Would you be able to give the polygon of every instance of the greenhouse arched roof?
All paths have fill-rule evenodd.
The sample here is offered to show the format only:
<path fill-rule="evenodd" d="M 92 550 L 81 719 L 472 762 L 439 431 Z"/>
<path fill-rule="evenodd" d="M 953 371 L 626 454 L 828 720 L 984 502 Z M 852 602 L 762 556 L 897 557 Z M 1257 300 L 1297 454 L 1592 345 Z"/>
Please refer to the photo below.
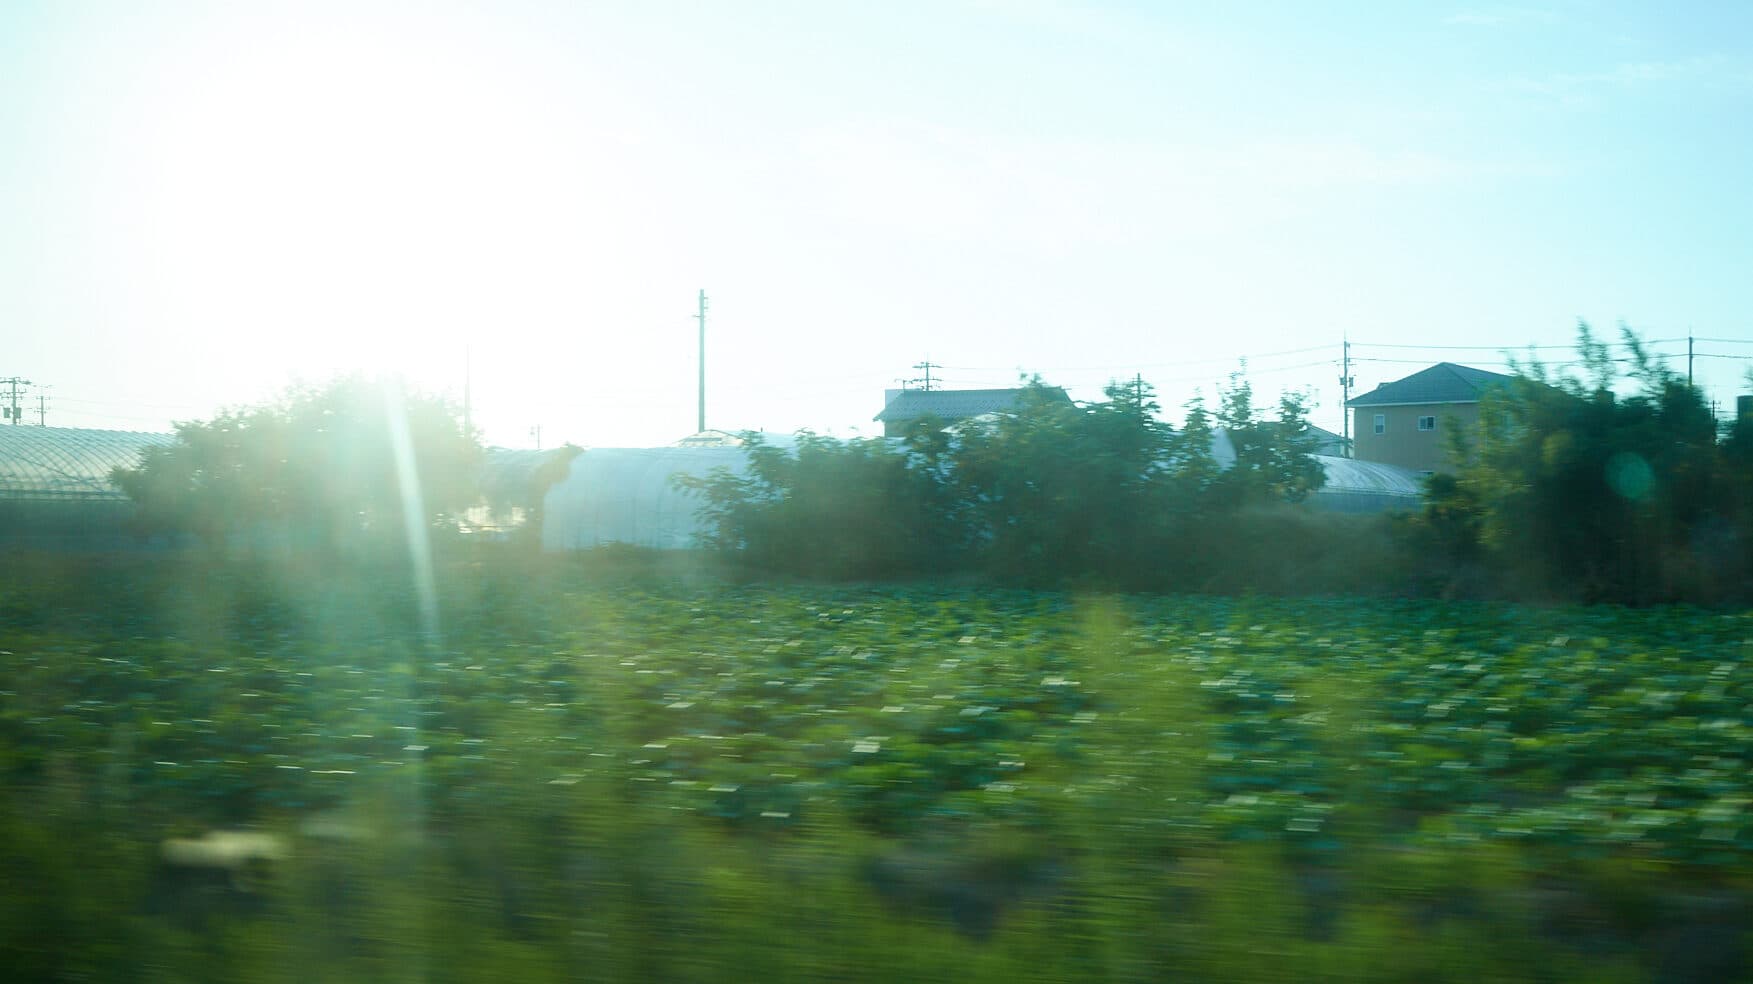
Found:
<path fill-rule="evenodd" d="M 583 549 L 614 542 L 664 549 L 684 549 L 695 545 L 695 537 L 706 530 L 696 514 L 702 502 L 696 495 L 673 485 L 676 475 L 704 478 L 719 467 L 739 476 L 747 472 L 748 450 L 739 444 L 693 444 L 656 448 L 608 448 L 587 450 L 573 458 L 567 477 L 550 488 L 545 497 L 542 544 L 549 551 Z M 794 436 L 762 434 L 765 443 L 786 449 L 796 444 Z"/>
<path fill-rule="evenodd" d="M 1417 508 L 1423 494 L 1422 477 L 1420 473 L 1395 465 L 1324 455 L 1311 455 L 1324 470 L 1324 483 L 1311 497 L 1313 505 L 1341 512 L 1369 512 Z"/>
<path fill-rule="evenodd" d="M 110 481 L 110 472 L 117 467 L 137 467 L 143 449 L 173 443 L 174 434 L 48 427 L 0 426 L 0 499 L 107 500 L 126 498 Z"/>

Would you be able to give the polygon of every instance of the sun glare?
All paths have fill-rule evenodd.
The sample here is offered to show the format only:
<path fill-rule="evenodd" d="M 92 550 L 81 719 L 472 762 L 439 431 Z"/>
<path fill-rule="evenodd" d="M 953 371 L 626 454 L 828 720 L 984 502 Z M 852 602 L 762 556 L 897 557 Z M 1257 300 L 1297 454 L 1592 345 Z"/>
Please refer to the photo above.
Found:
<path fill-rule="evenodd" d="M 183 50 L 165 54 L 140 94 L 132 144 L 142 148 L 138 233 L 155 264 L 148 283 L 165 309 L 206 320 L 219 308 L 257 329 L 235 339 L 236 353 L 311 374 L 344 368 L 391 369 L 429 380 L 455 378 L 466 339 L 505 330 L 552 331 L 566 318 L 571 280 L 610 263 L 588 190 L 597 185 L 583 141 L 528 73 L 509 63 L 506 48 L 462 44 L 436 32 L 392 35 L 363 22 L 350 31 L 277 23 L 262 16 L 245 31 L 233 24 L 190 39 Z"/>

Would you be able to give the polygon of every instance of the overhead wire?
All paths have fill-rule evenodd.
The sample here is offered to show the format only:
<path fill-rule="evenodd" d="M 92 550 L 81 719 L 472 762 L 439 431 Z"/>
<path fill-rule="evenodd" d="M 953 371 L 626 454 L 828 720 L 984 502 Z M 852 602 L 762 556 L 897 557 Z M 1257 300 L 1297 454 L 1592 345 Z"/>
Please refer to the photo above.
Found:
<path fill-rule="evenodd" d="M 1432 345 L 1397 343 L 1381 343 L 1350 341 L 1350 347 L 1431 350 L 1483 350 L 1494 351 L 1540 349 L 1557 349 L 1574 348 L 1574 345 L 1561 345 L 1557 344 L 1514 346 L 1490 345 Z"/>
<path fill-rule="evenodd" d="M 116 406 L 171 410 L 195 410 L 204 408 L 194 405 L 181 405 L 151 404 L 128 400 L 96 400 L 85 398 L 73 397 L 57 392 L 53 398 L 56 402 L 83 404 L 101 406 Z"/>
<path fill-rule="evenodd" d="M 1246 354 L 1230 357 L 1196 360 L 1183 360 L 1171 362 L 1121 364 L 1086 366 L 1041 366 L 1029 371 L 1046 372 L 1067 372 L 1134 371 L 1145 369 L 1207 364 L 1231 363 L 1244 360 L 1272 358 L 1340 348 L 1341 343 L 1327 343 L 1320 345 L 1261 353 Z M 939 364 L 934 363 L 934 367 L 959 371 L 1019 371 L 1017 366 L 978 366 Z"/>

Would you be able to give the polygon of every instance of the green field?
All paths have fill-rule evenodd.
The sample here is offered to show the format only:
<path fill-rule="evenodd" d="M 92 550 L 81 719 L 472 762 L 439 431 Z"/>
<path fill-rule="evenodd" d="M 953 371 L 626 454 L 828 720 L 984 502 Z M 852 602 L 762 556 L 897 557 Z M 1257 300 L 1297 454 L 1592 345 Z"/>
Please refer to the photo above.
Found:
<path fill-rule="evenodd" d="M 1372 600 L 1098 596 L 953 587 L 751 586 L 705 575 L 485 556 L 441 566 L 434 626 L 392 565 L 376 572 L 202 567 L 189 562 L 12 559 L 17 586 L 0 598 L 0 961 L 15 979 L 108 980 L 1698 980 L 1753 980 L 1752 614 L 1680 610 L 1567 609 Z M 160 858 L 165 839 L 250 829 L 283 837 L 288 856 L 217 878 L 191 878 Z"/>

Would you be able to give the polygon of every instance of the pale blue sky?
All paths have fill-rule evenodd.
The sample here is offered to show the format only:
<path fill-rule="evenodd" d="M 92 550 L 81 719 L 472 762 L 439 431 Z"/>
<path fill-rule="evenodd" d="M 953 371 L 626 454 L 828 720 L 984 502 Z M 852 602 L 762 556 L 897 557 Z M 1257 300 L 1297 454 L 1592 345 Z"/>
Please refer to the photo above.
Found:
<path fill-rule="evenodd" d="M 427 387 L 459 394 L 468 346 L 477 419 L 492 442 L 615 444 L 668 443 L 694 428 L 694 291 L 710 291 L 709 426 L 872 434 L 883 391 L 928 358 L 954 386 L 1007 385 L 1026 370 L 1094 398 L 1105 379 L 1143 374 L 1175 417 L 1196 387 L 1208 393 L 1246 354 L 1259 395 L 1309 388 L 1320 424 L 1339 430 L 1338 341 L 1351 337 L 1357 364 L 1361 391 L 1443 359 L 1496 368 L 1499 348 L 1570 343 L 1578 316 L 1611 333 L 1622 319 L 1655 340 L 1700 336 L 1698 351 L 1752 357 L 1753 194 L 1753 4 L 1072 3 L 1012 0 L 923 3 L 61 4 L 0 1 L 0 372 L 51 385 L 50 424 L 155 430 L 349 369 L 401 371 Z M 1752 360 L 1699 358 L 1698 377 L 1729 404 Z M 1399 350 L 1360 343 L 1488 348 Z"/>

